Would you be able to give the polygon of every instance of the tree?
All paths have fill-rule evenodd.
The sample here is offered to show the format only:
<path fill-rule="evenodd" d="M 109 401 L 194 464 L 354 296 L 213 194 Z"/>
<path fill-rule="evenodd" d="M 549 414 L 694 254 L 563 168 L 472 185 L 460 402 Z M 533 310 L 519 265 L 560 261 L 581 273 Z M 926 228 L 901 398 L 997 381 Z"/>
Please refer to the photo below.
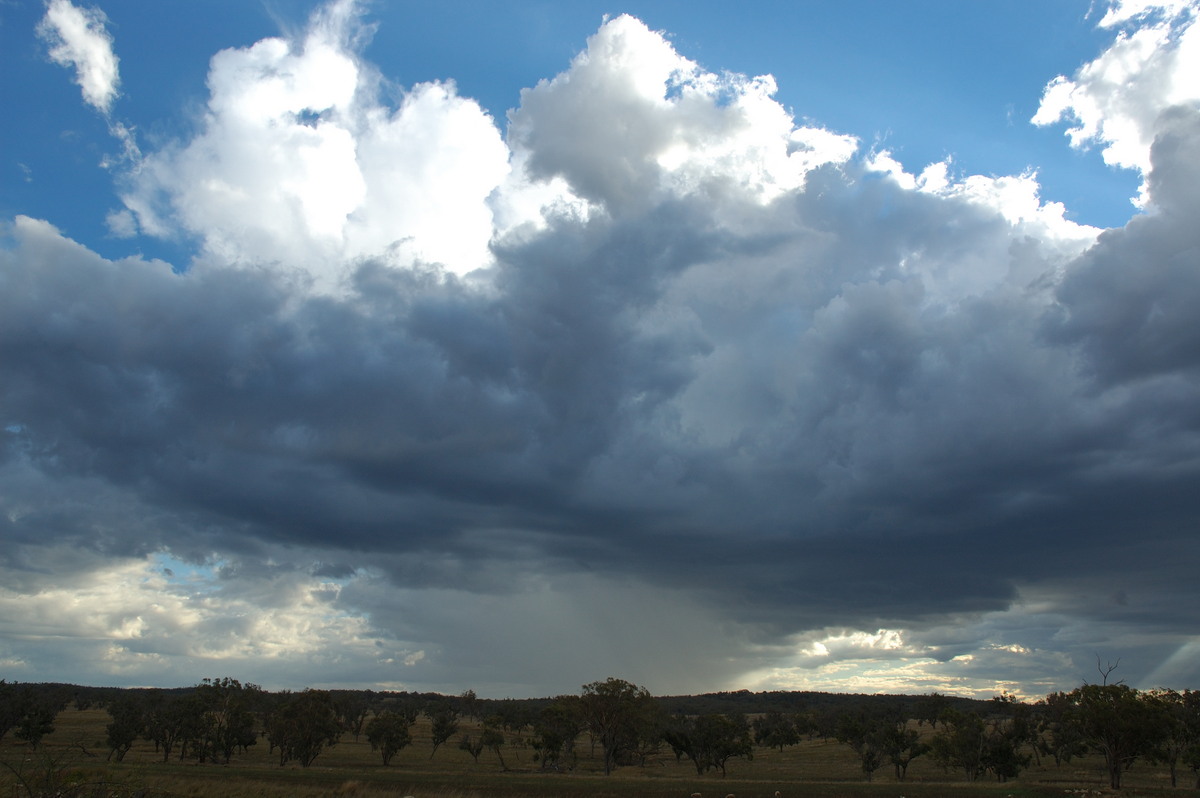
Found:
<path fill-rule="evenodd" d="M 907 769 L 912 760 L 927 753 L 930 747 L 920 740 L 920 734 L 915 730 L 909 729 L 903 720 L 885 725 L 876 732 L 877 742 L 886 760 L 893 765 L 897 781 L 905 781 Z"/>
<path fill-rule="evenodd" d="M 335 710 L 344 730 L 353 734 L 356 742 L 358 741 L 362 732 L 367 718 L 370 713 L 371 703 L 367 693 L 359 691 L 340 691 L 332 696 Z"/>
<path fill-rule="evenodd" d="M 36 749 L 44 736 L 53 732 L 56 716 L 66 707 L 67 699 L 58 689 L 49 686 L 24 685 L 13 690 L 10 697 L 14 705 L 10 711 L 15 719 L 15 736 Z"/>
<path fill-rule="evenodd" d="M 1185 690 L 1181 695 L 1183 721 L 1186 728 L 1186 733 L 1193 742 L 1182 751 L 1181 760 L 1192 769 L 1196 780 L 1196 789 L 1200 789 L 1200 691 L 1190 690 Z"/>
<path fill-rule="evenodd" d="M 234 678 L 205 679 L 195 689 L 195 702 L 189 706 L 199 716 L 196 720 L 197 734 L 194 753 L 202 762 L 210 759 L 215 762 L 229 763 L 235 750 L 240 749 L 244 751 L 257 741 L 254 707 L 262 699 L 263 691 L 257 685 L 249 684 L 244 685 Z"/>
<path fill-rule="evenodd" d="M 951 709 L 942 713 L 940 720 L 943 728 L 931 739 L 931 753 L 935 761 L 947 770 L 956 769 L 962 772 L 967 781 L 975 781 L 985 772 L 984 757 L 984 720 L 976 713 L 965 713 Z"/>
<path fill-rule="evenodd" d="M 984 760 L 985 768 L 994 774 L 999 782 L 1003 782 L 1016 777 L 1031 762 L 1031 756 L 1023 752 L 1026 747 L 1036 751 L 1038 732 L 1031 707 L 1010 694 L 1002 694 L 991 699 L 992 714 L 989 721 Z"/>
<path fill-rule="evenodd" d="M 644 742 L 657 737 L 660 713 L 656 702 L 646 689 L 610 676 L 606 681 L 583 685 L 580 700 L 580 707 L 585 727 L 601 745 L 603 753 L 604 771 L 607 776 L 613 770 L 622 754 L 641 752 Z"/>
<path fill-rule="evenodd" d="M 15 733 L 16 737 L 29 743 L 31 747 L 36 749 L 44 736 L 54 731 L 54 721 L 58 713 L 53 707 L 42 704 L 33 703 L 18 721 Z"/>
<path fill-rule="evenodd" d="M 842 716 L 831 707 L 819 707 L 810 714 L 811 728 L 810 734 L 815 734 L 826 742 L 836 738 L 838 725 Z"/>
<path fill-rule="evenodd" d="M 480 735 L 479 744 L 495 753 L 499 760 L 502 770 L 508 770 L 500 749 L 505 744 L 506 739 L 500 728 L 503 722 L 502 718 L 498 716 L 489 716 L 485 723 Z"/>
<path fill-rule="evenodd" d="M 796 724 L 793 719 L 776 710 L 772 710 L 753 721 L 754 743 L 777 749 L 782 753 L 785 746 L 797 745 L 801 738 Z"/>
<path fill-rule="evenodd" d="M 950 708 L 951 702 L 948 696 L 935 692 L 921 697 L 916 703 L 915 717 L 920 726 L 927 722 L 935 730 L 943 712 Z"/>
<path fill-rule="evenodd" d="M 475 763 L 478 764 L 478 759 L 484 748 L 483 742 L 478 739 L 473 740 L 469 733 L 460 738 L 459 749 L 467 752 L 472 758 Z"/>
<path fill-rule="evenodd" d="M 499 727 L 507 731 L 519 732 L 533 723 L 536 717 L 526 702 L 507 698 L 497 702 L 493 702 L 492 709 L 488 716 L 499 720 Z"/>
<path fill-rule="evenodd" d="M 1057 692 L 1048 695 L 1035 705 L 1036 728 L 1035 737 L 1036 751 L 1053 757 L 1057 767 L 1070 762 L 1072 758 L 1087 753 L 1087 745 L 1082 736 L 1079 726 L 1071 721 L 1073 706 L 1072 699 L 1065 693 Z"/>
<path fill-rule="evenodd" d="M 448 704 L 443 703 L 426 709 L 426 714 L 431 718 L 431 732 L 432 748 L 430 759 L 435 755 L 437 749 L 458 731 L 458 712 Z"/>
<path fill-rule="evenodd" d="M 1030 757 L 1022 752 L 1023 747 L 1032 741 L 1034 730 L 1027 707 L 1008 697 L 996 700 L 995 706 L 1005 713 L 984 718 L 975 712 L 966 713 L 951 709 L 943 713 L 941 720 L 942 728 L 931 740 L 930 749 L 935 760 L 946 769 L 960 769 L 968 781 L 975 781 L 984 774 L 990 772 L 1001 782 L 1014 777 L 1030 763 Z"/>
<path fill-rule="evenodd" d="M 394 697 L 389 697 L 380 703 L 375 714 L 381 714 L 386 711 L 399 715 L 408 721 L 410 728 L 417 720 L 422 713 L 422 706 L 416 700 Z"/>
<path fill-rule="evenodd" d="M 859 757 L 861 768 L 868 781 L 872 781 L 874 771 L 884 764 L 884 748 L 879 737 L 886 721 L 882 717 L 864 712 L 842 715 L 837 725 L 835 735 L 838 742 L 849 745 Z"/>
<path fill-rule="evenodd" d="M 179 736 L 179 757 L 181 761 L 191 754 L 202 763 L 207 761 L 208 748 L 204 740 L 207 731 L 203 696 L 194 691 L 180 698 L 176 705 L 178 710 L 181 729 Z"/>
<path fill-rule="evenodd" d="M 458 707 L 463 716 L 479 720 L 481 719 L 481 709 L 482 703 L 478 698 L 474 690 L 469 689 L 458 695 Z"/>
<path fill-rule="evenodd" d="M 328 692 L 309 689 L 297 694 L 288 694 L 270 715 L 267 731 L 272 748 L 279 747 L 281 766 L 292 760 L 298 760 L 303 767 L 308 767 L 325 747 L 336 744 L 342 732 L 342 726 L 337 716 Z"/>
<path fill-rule="evenodd" d="M 1147 760 L 1168 766 L 1172 788 L 1178 785 L 1178 767 L 1180 763 L 1189 764 L 1196 770 L 1200 765 L 1200 693 L 1188 689 L 1181 693 L 1174 690 L 1160 689 L 1142 694 L 1142 698 L 1150 707 L 1158 719 L 1160 734 L 1151 743 L 1146 753 Z"/>
<path fill-rule="evenodd" d="M 19 694 L 17 686 L 0 679 L 0 740 L 16 725 L 20 717 Z"/>
<path fill-rule="evenodd" d="M 185 717 L 183 699 L 175 697 L 168 697 L 157 690 L 150 697 L 144 720 L 144 735 L 155 744 L 156 751 L 162 750 L 163 762 L 167 762 L 175 746 L 183 734 Z"/>
<path fill-rule="evenodd" d="M 411 743 L 410 722 L 402 715 L 391 712 L 385 712 L 374 717 L 366 723 L 365 730 L 369 742 L 373 750 L 380 750 L 384 767 L 388 765 L 396 753 Z"/>
<path fill-rule="evenodd" d="M 1136 690 L 1125 684 L 1083 685 L 1066 696 L 1072 705 L 1071 721 L 1077 725 L 1082 738 L 1090 748 L 1103 755 L 1111 788 L 1119 790 L 1122 775 L 1139 756 L 1150 753 L 1165 733 L 1159 708 L 1142 698 Z"/>
<path fill-rule="evenodd" d="M 111 702 L 107 709 L 112 721 L 106 727 L 107 736 L 106 741 L 110 749 L 109 758 L 121 762 L 139 736 L 143 733 L 145 725 L 145 710 L 139 697 L 133 693 L 124 693 Z"/>
<path fill-rule="evenodd" d="M 717 714 L 708 714 L 697 717 L 677 716 L 666 725 L 663 734 L 664 739 L 674 750 L 678 759 L 682 753 L 693 762 L 699 775 L 710 769 L 719 769 L 724 777 L 728 759 L 741 757 L 753 759 L 752 746 L 749 727 L 744 716 L 733 716 Z"/>
<path fill-rule="evenodd" d="M 573 757 L 575 741 L 583 729 L 583 723 L 578 696 L 561 696 L 541 711 L 533 723 L 533 734 L 531 742 L 542 769 L 558 769 L 559 763 L 563 757 L 569 755 Z"/>
<path fill-rule="evenodd" d="M 1001 726 L 993 723 L 988 726 L 984 741 L 983 762 L 985 770 L 992 773 L 1000 783 L 1019 776 L 1020 771 L 1029 766 L 1030 756 L 1022 752 L 1023 736 L 1019 733 L 1015 733 L 1010 724 Z"/>
<path fill-rule="evenodd" d="M 793 713 L 790 718 L 796 732 L 799 740 L 803 740 L 807 736 L 814 736 L 819 733 L 818 718 L 817 713 L 810 711 L 799 712 Z"/>

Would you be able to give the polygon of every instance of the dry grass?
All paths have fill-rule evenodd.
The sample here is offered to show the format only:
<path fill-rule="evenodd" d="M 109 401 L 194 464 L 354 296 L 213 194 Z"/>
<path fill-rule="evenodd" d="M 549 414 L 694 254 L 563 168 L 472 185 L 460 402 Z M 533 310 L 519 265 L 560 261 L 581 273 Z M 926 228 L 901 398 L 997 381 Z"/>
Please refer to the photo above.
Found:
<path fill-rule="evenodd" d="M 890 768 L 879 769 L 868 784 L 851 750 L 837 743 L 813 740 L 783 750 L 756 748 L 754 761 L 732 760 L 725 777 L 711 773 L 698 777 L 689 761 L 677 762 L 668 750 L 642 767 L 622 767 L 609 777 L 602 776 L 600 758 L 590 752 L 587 738 L 580 738 L 578 764 L 570 772 L 542 773 L 525 743 L 511 738 L 503 753 L 510 770 L 503 772 L 495 756 L 485 751 L 477 764 L 451 740 L 432 757 L 428 721 L 422 718 L 413 729 L 415 743 L 400 752 L 386 768 L 364 738 L 356 742 L 351 735 L 322 753 L 308 769 L 293 765 L 280 767 L 263 740 L 227 766 L 174 760 L 164 764 L 152 744 L 140 740 L 121 763 L 106 763 L 105 728 L 109 715 L 103 710 L 67 710 L 58 717 L 55 730 L 35 752 L 8 736 L 0 745 L 0 798 L 26 798 L 25 783 L 47 795 L 61 794 L 62 798 L 181 798 L 219 796 L 234 798 L 314 798 L 321 796 L 448 798 L 683 798 L 697 792 L 708 798 L 733 794 L 741 798 L 772 798 L 777 790 L 786 798 L 838 798 L 860 796 L 884 798 L 948 798 L 952 796 L 995 796 L 999 798 L 1068 798 L 1076 789 L 1107 796 L 1101 762 L 1093 757 L 1058 769 L 1051 763 L 1035 766 L 1008 784 L 960 782 L 923 757 L 913 762 L 906 781 L 898 784 Z M 1142 764 L 1129 773 L 1125 796 L 1200 796 L 1195 790 L 1171 790 L 1165 770 Z M 463 723 L 463 732 L 478 733 L 471 724 Z M 1191 773 L 1180 773 L 1190 783 Z"/>

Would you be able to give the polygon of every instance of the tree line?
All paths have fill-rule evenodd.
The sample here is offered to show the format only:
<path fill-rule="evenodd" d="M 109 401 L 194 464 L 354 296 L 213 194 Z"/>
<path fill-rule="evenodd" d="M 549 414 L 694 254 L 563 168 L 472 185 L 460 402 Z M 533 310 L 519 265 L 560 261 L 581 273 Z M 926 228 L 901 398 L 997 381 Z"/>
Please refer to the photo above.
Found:
<path fill-rule="evenodd" d="M 111 717 L 105 729 L 109 760 L 120 761 L 140 738 L 152 744 L 165 763 L 173 758 L 224 764 L 253 745 L 265 745 L 281 766 L 293 762 L 305 767 L 346 736 L 365 737 L 387 767 L 399 751 L 413 744 L 412 727 L 422 715 L 429 721 L 430 759 L 452 739 L 476 761 L 487 751 L 507 771 L 503 748 L 517 737 L 530 747 L 541 770 L 572 770 L 578 762 L 577 746 L 585 737 L 601 759 L 606 775 L 618 767 L 639 765 L 667 750 L 680 762 L 687 760 L 700 775 L 713 770 L 723 775 L 731 759 L 753 759 L 755 745 L 782 750 L 808 739 L 836 740 L 852 749 L 867 780 L 885 766 L 902 782 L 912 761 L 922 756 L 969 781 L 990 778 L 1003 782 L 1045 759 L 1060 765 L 1090 753 L 1102 758 L 1111 788 L 1120 788 L 1123 774 L 1139 759 L 1167 766 L 1173 787 L 1182 769 L 1189 769 L 1200 790 L 1200 691 L 1140 690 L 1102 681 L 1026 703 L 1007 695 L 980 702 L 932 693 L 925 696 L 865 696 L 807 704 L 784 692 L 775 706 L 757 704 L 758 712 L 686 712 L 689 697 L 655 698 L 644 688 L 615 677 L 583 685 L 579 693 L 550 699 L 482 700 L 469 690 L 458 696 L 346 690 L 269 691 L 231 678 L 206 679 L 191 688 L 175 690 L 137 689 L 93 691 L 61 685 L 10 684 L 0 679 L 0 741 L 8 734 L 35 748 L 54 728 L 55 717 L 72 701 L 80 708 L 100 703 Z M 711 694 L 706 703 L 759 701 L 764 694 Z M 469 732 L 462 722 L 466 717 L 476 721 Z"/>

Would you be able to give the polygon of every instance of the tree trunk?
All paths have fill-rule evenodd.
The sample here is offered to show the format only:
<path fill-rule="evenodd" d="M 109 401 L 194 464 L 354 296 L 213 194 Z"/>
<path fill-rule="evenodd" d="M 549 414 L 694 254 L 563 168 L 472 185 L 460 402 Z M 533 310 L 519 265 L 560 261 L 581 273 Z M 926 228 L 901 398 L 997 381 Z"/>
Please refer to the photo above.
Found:
<path fill-rule="evenodd" d="M 1108 767 L 1110 782 L 1110 787 L 1115 790 L 1120 789 L 1121 775 L 1121 769 L 1119 761 L 1108 761 Z"/>

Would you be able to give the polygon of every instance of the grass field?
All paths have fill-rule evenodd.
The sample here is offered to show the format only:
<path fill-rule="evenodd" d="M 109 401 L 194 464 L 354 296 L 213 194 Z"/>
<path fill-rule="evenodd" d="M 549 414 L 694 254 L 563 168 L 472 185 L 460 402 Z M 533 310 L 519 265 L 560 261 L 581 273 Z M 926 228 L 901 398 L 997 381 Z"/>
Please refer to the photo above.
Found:
<path fill-rule="evenodd" d="M 74 798 L 154 798 L 215 796 L 276 798 L 328 796 L 413 796 L 417 798 L 635 798 L 684 798 L 698 792 L 706 798 L 772 798 L 777 790 L 783 798 L 833 798 L 861 796 L 875 798 L 949 798 L 955 796 L 990 796 L 1020 798 L 1110 795 L 1100 759 L 1093 756 L 1056 769 L 1052 761 L 1035 764 L 1018 779 L 1006 783 L 958 781 L 924 757 L 914 761 L 903 784 L 896 781 L 890 768 L 879 769 L 868 784 L 848 746 L 814 739 L 780 751 L 756 747 L 753 761 L 731 760 L 726 777 L 711 773 L 698 777 L 690 762 L 677 763 L 668 749 L 642 767 L 624 767 L 605 778 L 599 756 L 592 756 L 586 736 L 578 742 L 579 761 L 571 772 L 543 773 L 532 759 L 532 750 L 511 736 L 503 750 L 507 772 L 492 752 L 484 752 L 477 763 L 457 746 L 457 737 L 441 747 L 432 759 L 428 722 L 424 717 L 413 728 L 414 743 L 400 752 L 386 769 L 364 738 L 356 742 L 351 734 L 319 755 L 311 767 L 279 766 L 263 740 L 228 765 L 199 764 L 193 761 L 163 763 L 151 744 L 140 740 L 120 764 L 106 762 L 105 727 L 110 718 L 103 709 L 67 710 L 58 716 L 55 730 L 35 752 L 9 735 L 0 745 L 0 798 L 25 798 L 28 794 Z M 1171 789 L 1166 769 L 1139 763 L 1126 776 L 1128 786 L 1117 794 L 1127 796 L 1200 796 L 1200 790 Z M 1183 770 L 1179 783 L 1192 786 L 1194 774 Z M 462 731 L 476 734 L 477 728 L 464 721 Z"/>

